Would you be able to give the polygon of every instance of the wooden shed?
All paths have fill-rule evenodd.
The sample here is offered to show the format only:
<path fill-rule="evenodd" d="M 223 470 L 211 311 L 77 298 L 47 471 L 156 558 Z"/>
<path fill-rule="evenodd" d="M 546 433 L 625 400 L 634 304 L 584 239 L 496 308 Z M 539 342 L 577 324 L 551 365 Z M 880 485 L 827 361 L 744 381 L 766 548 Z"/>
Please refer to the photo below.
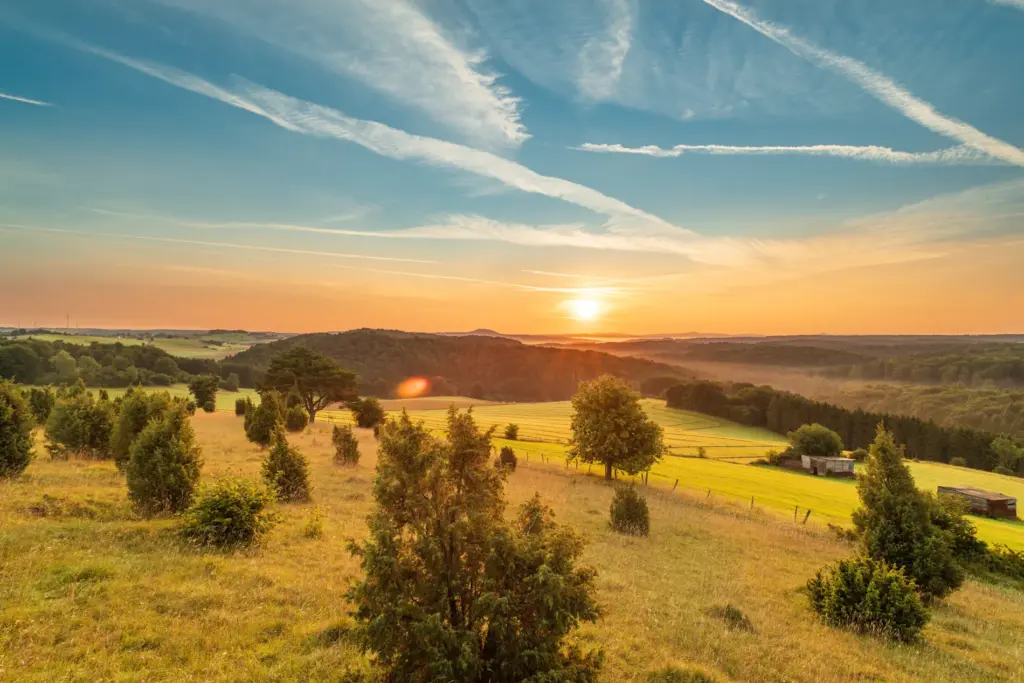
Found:
<path fill-rule="evenodd" d="M 850 458 L 838 457 L 802 456 L 801 461 L 804 469 L 810 473 L 819 476 L 844 477 L 854 477 L 854 460 Z"/>
<path fill-rule="evenodd" d="M 939 495 L 951 495 L 959 497 L 967 501 L 969 505 L 969 509 L 971 513 L 993 517 L 1012 519 L 1017 519 L 1016 499 L 1000 493 L 970 487 L 956 486 L 938 486 Z"/>

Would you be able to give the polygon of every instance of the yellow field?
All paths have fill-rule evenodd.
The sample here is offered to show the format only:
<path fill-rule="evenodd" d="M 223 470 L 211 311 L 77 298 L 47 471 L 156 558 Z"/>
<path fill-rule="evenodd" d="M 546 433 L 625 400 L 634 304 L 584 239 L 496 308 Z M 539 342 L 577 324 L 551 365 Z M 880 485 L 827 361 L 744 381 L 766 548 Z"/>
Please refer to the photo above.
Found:
<path fill-rule="evenodd" d="M 772 450 L 783 450 L 788 442 L 780 435 L 692 412 L 667 408 L 662 400 L 645 399 L 644 410 L 664 428 L 666 442 L 672 454 L 651 470 L 648 487 L 696 493 L 741 504 L 758 508 L 791 519 L 795 511 L 800 521 L 811 510 L 809 523 L 850 525 L 850 515 L 859 503 L 853 480 L 814 477 L 785 469 L 745 465 Z M 480 426 L 497 425 L 496 435 L 501 436 L 505 424 L 515 421 L 520 427 L 518 442 L 495 437 L 495 447 L 511 446 L 521 458 L 564 469 L 571 412 L 570 402 L 484 405 L 473 409 Z M 910 467 L 920 488 L 934 492 L 938 485 L 969 485 L 1005 493 L 1024 501 L 1024 479 L 935 463 L 910 463 Z M 1024 550 L 1024 523 L 972 517 L 982 540 Z M 439 433 L 444 427 L 445 410 L 419 409 L 407 404 L 410 415 Z M 325 411 L 319 419 L 351 424 L 348 411 Z M 708 459 L 691 458 L 701 445 L 706 449 Z"/>
<path fill-rule="evenodd" d="M 363 538 L 371 505 L 376 446 L 369 432 L 357 429 L 363 459 L 355 469 L 339 468 L 331 462 L 329 424 L 318 423 L 291 441 L 309 458 L 313 492 L 312 504 L 278 506 L 284 520 L 261 548 L 238 553 L 188 551 L 175 539 L 173 520 L 139 520 L 128 507 L 123 479 L 110 463 L 34 461 L 21 479 L 0 485 L 0 680 L 22 682 L 81 681 L 335 681 L 346 667 L 367 665 L 348 637 L 350 607 L 342 595 L 359 568 L 344 548 L 345 538 Z M 971 581 L 936 609 L 920 646 L 897 646 L 823 627 L 809 610 L 801 588 L 818 567 L 854 552 L 818 527 L 800 525 L 718 500 L 648 489 L 652 520 L 651 537 L 640 539 L 614 534 L 606 525 L 612 490 L 599 479 L 532 459 L 510 476 L 505 490 L 512 507 L 538 492 L 560 521 L 577 529 L 588 541 L 584 560 L 598 569 L 597 598 L 604 616 L 579 634 L 584 645 L 604 647 L 607 658 L 602 681 L 642 683 L 649 672 L 667 665 L 700 666 L 719 680 L 834 683 L 851 680 L 952 682 L 969 681 L 1020 681 L 1024 665 L 1024 593 Z M 241 420 L 227 413 L 199 414 L 192 420 L 204 452 L 204 481 L 226 473 L 257 477 L 263 453 L 243 438 Z M 742 611 L 753 623 L 753 632 L 731 630 L 714 612 L 729 603 Z M 327 510 L 325 538 L 307 539 L 301 530 L 315 505 Z M 691 459 L 682 461 L 724 471 L 761 472 L 759 468 Z"/>

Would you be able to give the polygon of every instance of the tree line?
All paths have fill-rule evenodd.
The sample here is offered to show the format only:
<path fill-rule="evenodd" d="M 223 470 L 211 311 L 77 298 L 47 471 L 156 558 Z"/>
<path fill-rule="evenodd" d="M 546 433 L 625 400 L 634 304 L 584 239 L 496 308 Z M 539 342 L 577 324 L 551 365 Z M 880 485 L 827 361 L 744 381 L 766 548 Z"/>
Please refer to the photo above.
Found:
<path fill-rule="evenodd" d="M 786 434 L 805 424 L 821 424 L 838 433 L 849 449 L 866 448 L 873 443 L 878 425 L 883 424 L 904 447 L 908 458 L 949 463 L 954 458 L 971 468 L 989 470 L 1009 464 L 1018 465 L 1015 455 L 1008 464 L 1001 456 L 1000 447 L 1007 441 L 1019 450 L 1019 445 L 988 432 L 960 426 L 956 427 L 942 426 L 933 421 L 914 417 L 846 408 L 769 387 L 746 384 L 725 385 L 709 381 L 693 381 L 676 385 L 665 392 L 668 407 L 691 410 L 720 417 L 746 425 L 766 428 L 777 433 Z"/>
<path fill-rule="evenodd" d="M 1024 387 L 1024 344 L 999 344 L 970 346 L 961 350 L 909 354 L 877 359 L 866 362 L 834 367 L 823 371 L 826 376 L 870 380 L 887 380 L 926 384 L 960 384 L 968 386 Z"/>

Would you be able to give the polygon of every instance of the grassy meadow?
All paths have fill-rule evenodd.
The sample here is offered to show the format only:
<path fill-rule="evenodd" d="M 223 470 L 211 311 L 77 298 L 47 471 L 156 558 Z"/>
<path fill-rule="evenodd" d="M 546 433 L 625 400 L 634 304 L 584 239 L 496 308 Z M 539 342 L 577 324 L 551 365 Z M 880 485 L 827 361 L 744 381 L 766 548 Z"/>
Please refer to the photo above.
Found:
<path fill-rule="evenodd" d="M 41 450 L 22 478 L 0 485 L 0 681 L 212 681 L 335 680 L 347 666 L 366 666 L 347 636 L 351 621 L 343 593 L 359 567 L 344 548 L 345 539 L 363 537 L 371 505 L 376 445 L 369 431 L 357 430 L 363 459 L 355 469 L 333 465 L 329 423 L 318 422 L 291 440 L 309 458 L 314 499 L 310 504 L 277 506 L 284 520 L 261 547 L 239 553 L 197 552 L 180 545 L 171 519 L 142 520 L 129 509 L 123 480 L 110 462 L 50 461 Z M 606 528 L 612 489 L 596 476 L 532 458 L 509 477 L 505 490 L 511 507 L 538 492 L 562 522 L 573 526 L 589 541 L 584 560 L 598 568 L 597 598 L 605 614 L 597 624 L 585 626 L 578 635 L 584 645 L 603 647 L 607 656 L 603 681 L 644 681 L 649 671 L 670 665 L 702 667 L 721 681 L 1021 681 L 1024 670 L 1024 592 L 972 581 L 937 608 L 920 645 L 896 645 L 823 627 L 809 610 L 801 588 L 819 566 L 853 553 L 819 526 L 806 526 L 718 499 L 649 487 L 652 533 L 647 539 L 620 536 Z M 240 418 L 219 412 L 196 415 L 192 422 L 204 451 L 204 481 L 226 474 L 257 477 L 263 453 L 244 439 Z M 302 529 L 316 506 L 327 512 L 324 538 L 306 538 Z M 717 615 L 730 604 L 748 616 L 753 629 L 732 628 Z M 677 461 L 732 472 L 771 472 L 722 462 L 673 458 Z"/>
<path fill-rule="evenodd" d="M 781 468 L 746 465 L 769 451 L 784 449 L 788 442 L 783 436 L 761 429 L 745 426 L 690 411 L 667 408 L 662 400 L 646 399 L 642 402 L 646 412 L 664 427 L 666 444 L 674 457 L 667 457 L 652 469 L 648 482 L 649 488 L 684 491 L 749 507 L 752 497 L 754 507 L 791 520 L 795 512 L 800 522 L 808 510 L 812 510 L 808 523 L 850 525 L 850 515 L 859 503 L 853 480 L 815 477 Z M 475 405 L 474 414 L 481 427 L 497 425 L 494 447 L 511 446 L 520 458 L 554 468 L 566 468 L 565 455 L 570 434 L 571 403 L 567 402 Z M 919 488 L 934 492 L 939 485 L 966 485 L 1002 492 L 1024 501 L 1024 479 L 937 463 L 909 462 Z M 1024 523 L 972 516 L 981 539 L 1024 551 Z M 468 399 L 437 399 L 388 402 L 386 406 L 392 413 L 405 407 L 413 418 L 440 432 L 444 425 L 446 411 L 432 402 L 455 401 L 460 408 L 473 403 Z M 349 411 L 333 410 L 322 413 L 322 419 L 351 424 Z M 511 442 L 500 437 L 506 423 L 519 424 L 519 439 Z M 707 459 L 695 458 L 699 446 L 706 449 Z"/>
<path fill-rule="evenodd" d="M 216 410 L 234 412 L 236 399 L 247 397 L 258 405 L 260 398 L 255 389 L 241 388 L 236 393 L 223 390 L 218 390 L 216 397 Z M 167 387 L 145 387 L 144 390 L 152 392 L 159 391 L 167 391 L 173 397 L 191 398 L 191 394 L 186 384 L 177 384 Z M 125 394 L 128 388 L 106 388 L 108 395 L 113 399 Z M 96 389 L 90 389 L 95 393 Z"/>

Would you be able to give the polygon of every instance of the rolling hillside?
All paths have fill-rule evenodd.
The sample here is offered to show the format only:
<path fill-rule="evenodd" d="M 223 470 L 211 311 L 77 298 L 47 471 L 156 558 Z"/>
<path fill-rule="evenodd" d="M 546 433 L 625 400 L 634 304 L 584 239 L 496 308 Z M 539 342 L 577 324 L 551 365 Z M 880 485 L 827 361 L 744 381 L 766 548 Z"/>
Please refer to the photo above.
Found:
<path fill-rule="evenodd" d="M 336 334 L 307 334 L 253 347 L 232 357 L 229 362 L 235 365 L 248 365 L 259 371 L 265 370 L 275 354 L 298 344 L 321 352 L 358 375 L 361 393 L 387 397 L 398 383 L 409 377 L 421 376 L 432 380 L 432 394 L 465 395 L 498 400 L 535 401 L 565 400 L 573 395 L 579 382 L 605 374 L 616 375 L 636 384 L 655 377 L 692 377 L 693 373 L 677 366 L 641 359 L 621 357 L 597 351 L 558 349 L 532 346 L 508 339 L 485 336 L 458 337 L 362 329 Z"/>

